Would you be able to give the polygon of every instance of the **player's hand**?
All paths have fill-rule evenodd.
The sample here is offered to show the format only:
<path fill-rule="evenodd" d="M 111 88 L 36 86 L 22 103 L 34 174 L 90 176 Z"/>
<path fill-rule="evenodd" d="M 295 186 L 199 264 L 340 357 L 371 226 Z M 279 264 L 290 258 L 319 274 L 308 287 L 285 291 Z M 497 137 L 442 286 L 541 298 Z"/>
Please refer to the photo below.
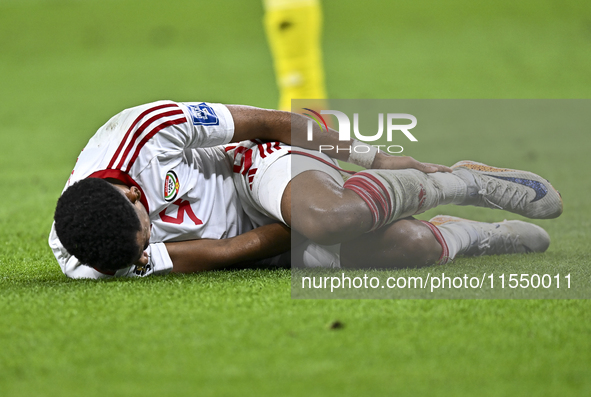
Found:
<path fill-rule="evenodd" d="M 424 173 L 445 172 L 452 172 L 452 169 L 446 166 L 436 164 L 420 162 L 409 156 L 390 156 L 379 152 L 374 161 L 372 168 L 379 169 L 416 169 Z"/>
<path fill-rule="evenodd" d="M 149 254 L 146 249 L 141 255 L 139 259 L 134 263 L 135 266 L 139 266 L 139 267 L 147 265 L 149 262 Z"/>

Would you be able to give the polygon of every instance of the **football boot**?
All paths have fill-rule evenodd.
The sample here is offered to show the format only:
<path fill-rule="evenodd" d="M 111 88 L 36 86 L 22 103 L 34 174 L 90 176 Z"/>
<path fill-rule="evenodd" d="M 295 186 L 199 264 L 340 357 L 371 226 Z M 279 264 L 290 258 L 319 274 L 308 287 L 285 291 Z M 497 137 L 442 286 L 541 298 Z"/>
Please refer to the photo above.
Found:
<path fill-rule="evenodd" d="M 559 192 L 545 179 L 531 172 L 489 166 L 484 164 L 471 161 L 460 161 L 452 166 L 453 173 L 466 182 L 468 188 L 466 200 L 460 204 L 502 209 L 533 219 L 549 219 L 558 217 L 563 212 L 563 203 Z"/>
<path fill-rule="evenodd" d="M 441 226 L 453 222 L 469 230 L 470 238 L 470 244 L 468 248 L 459 254 L 467 256 L 475 256 L 508 254 L 541 252 L 546 251 L 550 243 L 550 238 L 547 232 L 542 228 L 538 226 L 524 221 L 514 220 L 493 223 L 479 222 L 451 216 L 440 215 L 431 219 L 429 222 L 436 226 Z"/>

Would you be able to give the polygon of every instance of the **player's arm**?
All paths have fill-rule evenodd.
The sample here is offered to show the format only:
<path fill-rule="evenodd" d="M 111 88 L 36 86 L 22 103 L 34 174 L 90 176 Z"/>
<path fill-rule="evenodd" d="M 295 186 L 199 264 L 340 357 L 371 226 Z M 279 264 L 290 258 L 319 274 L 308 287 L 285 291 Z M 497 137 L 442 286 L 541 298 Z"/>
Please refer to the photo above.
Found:
<path fill-rule="evenodd" d="M 181 273 L 191 273 L 228 267 L 242 263 L 251 262 L 268 258 L 287 252 L 290 248 L 290 229 L 282 224 L 276 223 L 263 226 L 232 238 L 217 240 L 195 240 L 169 243 L 165 243 L 168 253 L 173 264 L 172 272 Z"/>
<path fill-rule="evenodd" d="M 307 141 L 307 128 L 308 118 L 299 114 L 288 112 L 237 105 L 227 105 L 234 121 L 234 134 L 232 142 L 238 142 L 253 139 L 259 139 L 271 141 L 277 141 L 307 149 L 318 150 L 319 146 L 333 147 L 329 150 L 322 151 L 331 157 L 343 161 L 348 161 L 353 141 L 339 141 L 338 132 L 330 128 L 326 131 L 320 129 L 319 125 L 313 124 L 313 141 Z M 446 172 L 451 172 L 450 168 L 445 166 L 420 162 L 411 157 L 405 156 L 392 156 L 382 152 L 378 152 L 370 168 L 393 169 L 399 169 L 414 168 L 426 173 L 441 171 Z"/>

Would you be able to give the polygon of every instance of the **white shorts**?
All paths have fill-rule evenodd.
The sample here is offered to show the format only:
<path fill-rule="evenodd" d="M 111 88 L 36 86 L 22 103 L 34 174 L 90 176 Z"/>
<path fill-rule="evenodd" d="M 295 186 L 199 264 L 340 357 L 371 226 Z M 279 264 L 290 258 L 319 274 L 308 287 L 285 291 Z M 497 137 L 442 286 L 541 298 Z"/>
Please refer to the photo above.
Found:
<path fill-rule="evenodd" d="M 290 146 L 277 142 L 263 142 L 254 140 L 242 142 L 236 146 L 232 145 L 226 147 L 226 153 L 229 157 L 234 167 L 234 182 L 244 209 L 255 227 L 279 221 L 285 223 L 281 211 L 281 203 L 284 191 L 292 178 L 308 170 L 315 170 L 325 172 L 341 185 L 345 184 L 343 177 L 339 171 L 336 161 L 322 153 Z M 330 246 L 320 246 L 310 241 L 306 241 L 296 247 L 292 247 L 292 266 L 317 267 L 340 267 L 339 253 L 341 244 Z"/>

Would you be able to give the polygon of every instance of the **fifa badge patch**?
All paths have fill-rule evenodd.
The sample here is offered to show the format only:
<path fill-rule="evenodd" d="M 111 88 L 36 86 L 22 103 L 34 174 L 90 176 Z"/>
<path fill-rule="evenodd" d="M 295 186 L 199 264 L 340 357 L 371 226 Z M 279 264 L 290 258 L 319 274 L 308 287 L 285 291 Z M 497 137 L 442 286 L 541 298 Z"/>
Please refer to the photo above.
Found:
<path fill-rule="evenodd" d="M 178 192 L 180 188 L 180 184 L 177 176 L 174 171 L 171 170 L 167 172 L 164 183 L 164 197 L 165 201 L 170 202 L 174 200 L 177 196 Z"/>
<path fill-rule="evenodd" d="M 191 115 L 193 124 L 196 125 L 219 125 L 219 121 L 218 117 L 213 108 L 205 103 L 201 103 L 197 105 L 188 105 L 187 107 Z"/>

